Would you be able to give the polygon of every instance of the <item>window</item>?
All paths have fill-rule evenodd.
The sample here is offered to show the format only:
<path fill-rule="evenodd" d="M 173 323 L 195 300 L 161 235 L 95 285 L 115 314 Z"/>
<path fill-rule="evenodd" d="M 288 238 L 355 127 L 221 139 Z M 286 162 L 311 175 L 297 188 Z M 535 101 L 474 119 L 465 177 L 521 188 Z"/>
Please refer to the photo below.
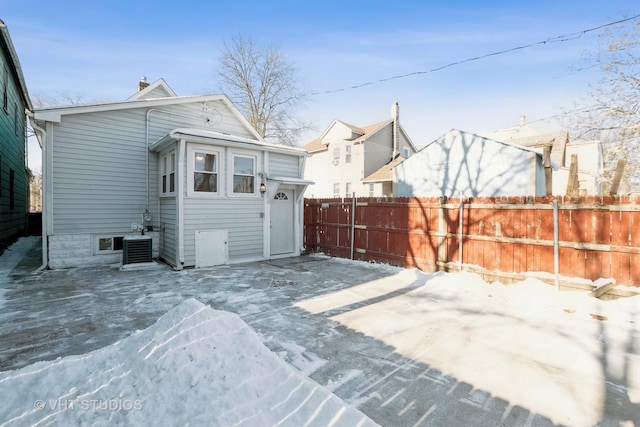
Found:
<path fill-rule="evenodd" d="M 287 194 L 283 192 L 279 192 L 275 195 L 274 200 L 289 200 Z"/>
<path fill-rule="evenodd" d="M 217 155 L 213 153 L 194 151 L 194 169 L 193 176 L 194 180 L 193 191 L 195 192 L 212 193 L 218 193 L 218 178 Z"/>
<path fill-rule="evenodd" d="M 336 148 L 334 148 L 333 155 L 333 164 L 336 165 L 339 163 L 340 155 L 340 148 L 338 147 Z"/>
<path fill-rule="evenodd" d="M 97 253 L 106 252 L 121 251 L 123 248 L 123 236 L 111 236 L 107 237 L 97 237 Z"/>
<path fill-rule="evenodd" d="M 410 157 L 410 151 L 409 147 L 403 147 L 403 157 L 407 158 Z"/>
<path fill-rule="evenodd" d="M 371 183 L 369 185 L 369 197 L 374 197 L 374 185 L 375 184 Z"/>
<path fill-rule="evenodd" d="M 175 152 L 173 151 L 162 157 L 161 164 L 161 171 L 162 175 L 161 182 L 162 189 L 161 194 L 171 194 L 175 192 Z"/>
<path fill-rule="evenodd" d="M 233 155 L 233 194 L 255 194 L 255 167 L 256 159 L 252 156 Z"/>
<path fill-rule="evenodd" d="M 338 198 L 340 194 L 340 184 L 338 183 L 334 183 L 333 188 L 333 196 L 334 198 Z"/>
<path fill-rule="evenodd" d="M 347 145 L 345 148 L 345 163 L 351 163 L 351 151 L 352 147 L 351 145 Z"/>
<path fill-rule="evenodd" d="M 351 184 L 350 182 L 347 182 L 345 186 L 345 197 L 347 198 L 352 197 Z"/>

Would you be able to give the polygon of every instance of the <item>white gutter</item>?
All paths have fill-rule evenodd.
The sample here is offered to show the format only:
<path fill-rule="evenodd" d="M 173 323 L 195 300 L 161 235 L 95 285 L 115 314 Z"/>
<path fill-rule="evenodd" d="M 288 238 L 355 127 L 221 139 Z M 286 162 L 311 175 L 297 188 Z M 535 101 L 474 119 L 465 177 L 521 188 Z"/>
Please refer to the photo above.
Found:
<path fill-rule="evenodd" d="M 46 218 L 48 214 L 47 204 L 49 197 L 46 192 L 44 187 L 41 192 L 42 196 L 42 218 L 41 222 L 42 230 L 42 264 L 36 271 L 41 271 L 47 268 L 48 264 L 48 231 Z M 32 118 L 32 116 L 30 116 L 31 125 L 34 130 L 40 133 L 42 141 L 42 160 L 43 188 L 45 181 L 48 185 L 50 182 L 48 162 L 46 161 L 49 151 L 49 145 L 46 140 L 46 130 L 38 126 Z"/>

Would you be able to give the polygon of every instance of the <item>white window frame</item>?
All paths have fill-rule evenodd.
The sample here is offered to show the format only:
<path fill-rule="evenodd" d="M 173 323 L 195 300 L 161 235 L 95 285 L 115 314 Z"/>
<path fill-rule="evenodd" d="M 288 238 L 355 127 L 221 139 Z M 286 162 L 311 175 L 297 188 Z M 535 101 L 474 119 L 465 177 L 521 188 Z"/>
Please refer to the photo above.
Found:
<path fill-rule="evenodd" d="M 352 195 L 351 186 L 351 182 L 347 182 L 345 185 L 345 198 L 350 198 Z"/>
<path fill-rule="evenodd" d="M 123 249 L 114 249 L 115 245 L 115 239 L 124 239 L 124 234 L 121 235 L 98 235 L 94 236 L 94 254 L 106 254 L 121 253 Z M 111 245 L 109 249 L 100 249 L 100 240 L 111 240 L 110 246 Z M 121 242 L 121 247 L 123 244 Z"/>
<path fill-rule="evenodd" d="M 410 157 L 410 148 L 406 146 L 404 147 L 403 148 L 403 157 L 407 158 Z"/>
<path fill-rule="evenodd" d="M 334 183 L 333 186 L 333 193 L 334 198 L 339 198 L 340 196 L 340 183 Z"/>
<path fill-rule="evenodd" d="M 254 152 L 242 151 L 231 151 L 228 157 L 228 168 L 227 191 L 228 197 L 260 197 L 259 189 L 258 170 L 260 162 L 260 158 L 258 154 Z M 234 192 L 234 178 L 236 175 L 241 176 L 253 176 L 253 192 L 249 193 L 239 192 Z M 236 174 L 234 168 L 236 157 L 249 158 L 253 160 L 253 175 Z"/>
<path fill-rule="evenodd" d="M 189 144 L 187 147 L 187 197 L 194 197 L 211 198 L 220 197 L 222 194 L 222 189 L 224 185 L 223 176 L 221 172 L 221 165 L 223 164 L 222 153 L 221 151 L 210 146 L 194 144 Z M 217 192 L 195 191 L 194 186 L 195 181 L 194 174 L 199 171 L 195 171 L 195 157 L 196 153 L 201 153 L 213 155 L 215 156 L 215 163 L 214 172 L 217 176 Z"/>
<path fill-rule="evenodd" d="M 351 163 L 352 159 L 352 145 L 346 145 L 345 148 L 345 163 Z"/>
<path fill-rule="evenodd" d="M 374 197 L 375 192 L 375 188 L 374 183 L 369 183 L 369 190 L 368 188 L 369 193 L 369 197 Z"/>
<path fill-rule="evenodd" d="M 335 147 L 333 150 L 333 162 L 332 160 L 333 165 L 338 165 L 340 160 L 340 149 L 339 147 Z"/>
<path fill-rule="evenodd" d="M 162 196 L 174 196 L 176 192 L 177 179 L 176 168 L 176 153 L 174 149 L 161 156 L 159 168 L 160 172 L 159 193 Z M 170 192 L 171 179 L 173 173 L 174 189 Z M 166 177 L 166 187 L 164 187 L 165 181 Z"/>

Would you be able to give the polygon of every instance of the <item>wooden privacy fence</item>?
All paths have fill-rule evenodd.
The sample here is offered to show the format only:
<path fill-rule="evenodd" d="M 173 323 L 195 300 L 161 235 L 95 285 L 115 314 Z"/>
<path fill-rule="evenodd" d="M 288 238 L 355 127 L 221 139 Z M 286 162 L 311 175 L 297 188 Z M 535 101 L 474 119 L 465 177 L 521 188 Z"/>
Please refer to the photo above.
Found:
<path fill-rule="evenodd" d="M 558 204 L 558 220 L 559 274 L 565 277 L 589 279 L 612 278 L 620 285 L 640 286 L 640 197 L 583 197 L 579 198 L 547 197 L 502 197 L 498 198 L 462 198 L 462 229 L 460 220 L 461 198 L 419 198 L 305 199 L 305 247 L 308 252 L 322 252 L 334 256 L 386 263 L 406 267 L 417 267 L 427 272 L 455 269 L 460 263 L 483 274 L 501 278 L 516 278 L 513 273 L 534 272 L 554 273 L 554 199 Z"/>

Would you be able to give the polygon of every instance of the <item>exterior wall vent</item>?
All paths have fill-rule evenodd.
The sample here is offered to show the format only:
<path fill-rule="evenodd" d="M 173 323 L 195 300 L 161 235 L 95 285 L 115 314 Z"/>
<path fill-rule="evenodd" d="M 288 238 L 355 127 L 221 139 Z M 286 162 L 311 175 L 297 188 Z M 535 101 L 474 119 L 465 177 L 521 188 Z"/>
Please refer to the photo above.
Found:
<path fill-rule="evenodd" d="M 148 263 L 152 262 L 152 240 L 150 236 L 140 235 L 136 235 L 132 236 L 125 236 L 123 239 L 123 257 L 122 264 L 124 265 L 142 263 Z"/>

